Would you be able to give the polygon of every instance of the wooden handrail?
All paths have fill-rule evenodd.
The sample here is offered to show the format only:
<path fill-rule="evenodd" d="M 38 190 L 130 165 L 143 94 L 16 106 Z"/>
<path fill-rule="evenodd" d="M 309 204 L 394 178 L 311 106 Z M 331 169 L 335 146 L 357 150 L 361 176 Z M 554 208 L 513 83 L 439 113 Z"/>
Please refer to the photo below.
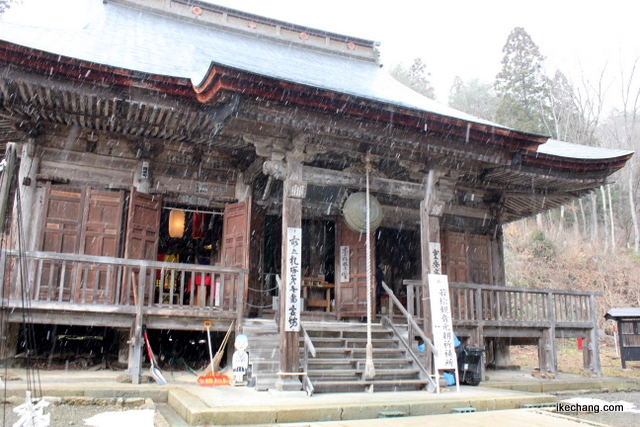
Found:
<path fill-rule="evenodd" d="M 159 269 L 164 268 L 185 270 L 191 272 L 213 273 L 220 274 L 249 274 L 249 268 L 230 267 L 193 264 L 175 263 L 160 261 L 131 259 L 123 258 L 98 256 L 78 254 L 59 253 L 55 252 L 29 251 L 23 251 L 22 256 L 26 258 L 90 263 L 136 267 L 144 266 Z M 1 251 L 10 256 L 20 256 L 19 250 L 10 249 Z"/>
<path fill-rule="evenodd" d="M 65 253 L 37 251 L 21 251 L 11 249 L 0 251 L 0 259 L 14 258 L 23 260 L 28 265 L 29 277 L 25 283 L 34 302 L 54 302 L 62 304 L 84 304 L 123 307 L 144 305 L 144 310 L 160 307 L 183 309 L 219 309 L 236 313 L 239 322 L 244 315 L 245 282 L 250 269 L 243 268 L 190 264 Z M 15 280 L 5 291 L 4 298 L 17 299 L 21 292 Z M 1 264 L 0 275 L 7 282 L 5 262 Z M 9 272 L 9 274 L 21 274 L 21 268 L 17 273 Z M 100 289 L 99 284 L 107 285 Z"/>
<path fill-rule="evenodd" d="M 477 289 L 527 293 L 545 293 L 575 295 L 586 295 L 603 296 L 603 292 L 566 290 L 550 289 L 525 288 L 519 287 L 503 287 L 499 286 L 465 283 L 449 283 L 450 288 L 460 288 Z M 407 285 L 422 286 L 422 282 L 418 280 L 404 280 L 403 283 Z"/>
<path fill-rule="evenodd" d="M 381 324 L 385 325 L 391 328 L 395 335 L 406 349 L 408 353 L 411 357 L 416 363 L 421 372 L 423 373 L 434 388 L 438 388 L 436 383 L 431 376 L 429 369 L 422 364 L 417 356 L 411 347 L 404 339 L 396 328 L 392 323 L 390 319 L 385 316 L 381 317 Z"/>
<path fill-rule="evenodd" d="M 436 350 L 431 341 L 422 330 L 415 321 L 412 316 L 404 307 L 396 297 L 392 290 L 383 282 L 382 285 L 389 297 L 396 307 L 398 307 L 407 320 L 407 323 L 411 325 L 418 333 L 422 339 L 433 353 L 435 357 L 437 354 Z"/>
<path fill-rule="evenodd" d="M 303 351 L 303 355 L 302 372 L 306 374 L 308 369 L 308 354 L 311 353 L 312 357 L 316 358 L 316 351 L 311 339 L 302 324 L 300 326 L 300 331 L 303 335 L 304 343 Z M 306 391 L 308 396 L 313 396 L 314 388 L 308 375 L 303 375 L 302 380 L 303 386 Z"/>

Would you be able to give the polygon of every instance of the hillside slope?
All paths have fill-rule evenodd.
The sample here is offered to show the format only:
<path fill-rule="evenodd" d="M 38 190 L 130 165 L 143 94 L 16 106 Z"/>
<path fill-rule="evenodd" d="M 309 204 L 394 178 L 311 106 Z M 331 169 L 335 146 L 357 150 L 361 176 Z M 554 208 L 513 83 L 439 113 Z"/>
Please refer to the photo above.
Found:
<path fill-rule="evenodd" d="M 597 314 L 600 319 L 600 327 L 604 327 L 604 315 L 611 307 L 640 307 L 640 257 L 632 251 L 618 249 L 614 252 L 604 250 L 603 242 L 592 242 L 576 234 L 572 231 L 542 230 L 537 227 L 535 220 L 526 220 L 510 224 L 504 228 L 504 240 L 507 286 L 603 292 L 604 296 L 596 298 Z"/>

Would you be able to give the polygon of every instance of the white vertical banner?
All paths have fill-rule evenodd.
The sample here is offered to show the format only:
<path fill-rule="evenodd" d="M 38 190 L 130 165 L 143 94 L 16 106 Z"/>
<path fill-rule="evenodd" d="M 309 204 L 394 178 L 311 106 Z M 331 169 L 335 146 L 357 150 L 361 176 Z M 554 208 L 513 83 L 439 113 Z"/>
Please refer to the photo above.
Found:
<path fill-rule="evenodd" d="M 287 251 L 285 263 L 286 278 L 285 311 L 284 315 L 286 316 L 285 327 L 285 331 L 300 331 L 300 314 L 301 266 L 301 228 L 295 227 L 287 227 Z"/>
<path fill-rule="evenodd" d="M 429 242 L 429 273 L 438 275 L 442 274 L 441 270 L 442 266 L 441 257 L 441 246 L 439 242 Z"/>
<path fill-rule="evenodd" d="M 457 360 L 455 352 L 449 294 L 448 279 L 446 275 L 429 274 L 428 277 L 433 336 L 434 340 L 434 344 L 437 354 L 435 358 L 435 367 L 439 370 L 450 370 L 457 369 Z"/>
<path fill-rule="evenodd" d="M 345 283 L 350 281 L 350 246 L 340 246 L 340 282 Z"/>

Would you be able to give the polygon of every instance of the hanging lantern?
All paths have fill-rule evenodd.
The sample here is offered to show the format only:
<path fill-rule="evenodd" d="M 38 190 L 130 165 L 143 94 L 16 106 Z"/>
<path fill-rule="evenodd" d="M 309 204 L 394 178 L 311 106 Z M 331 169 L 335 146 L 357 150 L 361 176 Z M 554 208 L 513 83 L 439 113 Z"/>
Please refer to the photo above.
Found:
<path fill-rule="evenodd" d="M 169 236 L 173 238 L 182 238 L 184 234 L 185 224 L 185 212 L 182 210 L 177 210 L 175 209 L 170 211 L 168 229 L 169 227 Z"/>

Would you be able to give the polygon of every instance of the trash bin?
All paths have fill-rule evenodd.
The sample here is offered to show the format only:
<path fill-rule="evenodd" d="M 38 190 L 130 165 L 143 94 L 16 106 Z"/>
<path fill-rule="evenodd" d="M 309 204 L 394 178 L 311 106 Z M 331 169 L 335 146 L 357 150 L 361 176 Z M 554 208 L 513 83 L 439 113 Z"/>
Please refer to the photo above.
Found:
<path fill-rule="evenodd" d="M 461 347 L 457 353 L 458 359 L 458 374 L 460 383 L 469 385 L 476 386 L 481 382 L 481 374 L 482 358 L 484 350 L 476 347 L 470 347 L 462 344 Z"/>

